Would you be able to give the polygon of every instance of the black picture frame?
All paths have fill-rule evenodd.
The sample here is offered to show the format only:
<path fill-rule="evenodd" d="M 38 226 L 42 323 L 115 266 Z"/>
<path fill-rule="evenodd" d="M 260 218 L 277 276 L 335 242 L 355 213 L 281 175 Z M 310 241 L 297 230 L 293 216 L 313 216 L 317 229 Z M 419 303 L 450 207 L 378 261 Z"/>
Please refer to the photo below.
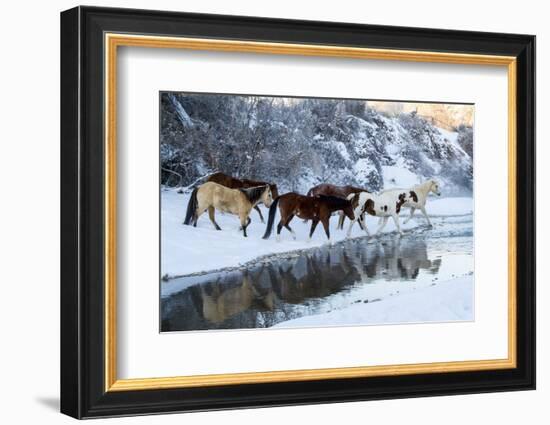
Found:
<path fill-rule="evenodd" d="M 81 418 L 305 404 L 535 389 L 535 37 L 530 35 L 490 33 L 305 21 L 123 9 L 77 7 L 61 13 L 61 412 L 76 418 Z M 131 33 L 287 43 L 298 43 L 408 50 L 514 56 L 517 61 L 517 204 L 523 207 L 517 221 L 517 367 L 512 369 L 288 382 L 132 391 L 105 392 L 104 296 L 104 150 L 104 32 Z"/>

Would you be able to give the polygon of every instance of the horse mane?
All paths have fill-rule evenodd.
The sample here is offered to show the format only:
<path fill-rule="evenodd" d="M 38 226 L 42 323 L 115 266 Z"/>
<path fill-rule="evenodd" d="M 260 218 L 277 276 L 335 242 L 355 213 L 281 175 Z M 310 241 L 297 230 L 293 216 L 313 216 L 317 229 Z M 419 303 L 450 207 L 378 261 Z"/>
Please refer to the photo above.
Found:
<path fill-rule="evenodd" d="M 248 188 L 260 186 L 267 185 L 267 182 L 259 181 L 258 181 L 244 178 L 240 180 L 246 185 L 248 185 Z"/>
<path fill-rule="evenodd" d="M 363 188 L 350 185 L 345 186 L 345 187 L 354 191 L 355 192 L 363 192 L 372 193 L 367 190 Z"/>
<path fill-rule="evenodd" d="M 239 190 L 243 193 L 244 193 L 247 198 L 251 204 L 253 204 L 257 203 L 263 194 L 265 190 L 270 186 L 266 184 L 266 185 L 262 186 L 258 186 L 249 188 L 240 188 Z"/>

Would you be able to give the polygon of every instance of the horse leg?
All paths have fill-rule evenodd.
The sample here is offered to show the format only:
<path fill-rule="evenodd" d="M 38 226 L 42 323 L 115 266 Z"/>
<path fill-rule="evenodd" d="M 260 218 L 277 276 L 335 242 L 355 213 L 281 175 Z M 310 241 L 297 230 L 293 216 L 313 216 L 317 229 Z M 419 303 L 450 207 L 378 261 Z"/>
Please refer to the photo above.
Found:
<path fill-rule="evenodd" d="M 319 221 L 318 219 L 313 219 L 308 240 L 308 242 L 310 242 L 313 234 L 317 225 Z"/>
<path fill-rule="evenodd" d="M 429 226 L 432 227 L 432 224 L 426 211 L 425 206 L 421 206 L 420 209 L 422 213 L 426 219 L 428 223 Z"/>
<path fill-rule="evenodd" d="M 329 223 L 330 215 L 328 217 L 324 217 L 322 220 L 322 223 L 326 234 L 328 239 L 328 243 L 331 244 L 330 231 L 329 227 Z"/>
<path fill-rule="evenodd" d="M 339 219 L 337 229 L 342 230 L 344 225 L 345 217 L 345 216 L 342 210 L 341 212 L 340 210 L 339 215 Z"/>
<path fill-rule="evenodd" d="M 378 228 L 376 232 L 376 235 L 378 235 L 385 226 L 387 222 L 389 217 L 387 216 L 383 217 L 381 217 L 381 219 L 379 222 Z"/>
<path fill-rule="evenodd" d="M 250 219 L 248 216 L 249 215 L 242 215 L 240 216 L 241 228 L 242 228 L 244 237 L 247 237 L 247 228 L 251 220 Z"/>
<path fill-rule="evenodd" d="M 392 217 L 397 229 L 399 234 L 402 235 L 403 235 L 403 233 L 400 226 L 399 222 L 399 218 L 398 218 L 397 214 L 392 214 Z"/>
<path fill-rule="evenodd" d="M 355 219 L 350 221 L 350 226 L 349 224 L 348 230 L 346 236 L 348 239 L 351 235 L 351 231 L 354 224 L 358 219 L 357 218 Z"/>
<path fill-rule="evenodd" d="M 410 214 L 408 218 L 404 220 L 403 224 L 404 223 L 405 224 L 412 219 L 413 215 L 415 211 L 415 207 L 411 207 L 410 210 Z"/>
<path fill-rule="evenodd" d="M 211 205 L 208 209 L 209 218 L 214 225 L 216 229 L 217 230 L 221 230 L 221 229 L 215 220 L 215 208 L 212 206 Z"/>
<path fill-rule="evenodd" d="M 277 234 L 276 239 L 279 243 L 280 239 L 280 235 L 283 225 L 290 221 L 286 215 L 282 210 L 280 210 L 281 216 L 281 218 L 277 226 Z"/>
<path fill-rule="evenodd" d="M 197 223 L 199 218 L 204 212 L 204 210 L 202 211 L 198 209 L 196 211 L 192 221 L 193 221 L 193 227 L 197 227 Z"/>
<path fill-rule="evenodd" d="M 252 218 L 248 217 L 248 222 L 247 226 L 251 223 L 251 219 Z M 242 227 L 240 227 L 239 230 L 242 230 Z"/>
<path fill-rule="evenodd" d="M 370 237 L 370 232 L 369 232 L 366 224 L 364 221 L 364 214 L 361 214 L 358 219 L 358 222 L 361 229 L 364 230 L 368 237 Z"/>
<path fill-rule="evenodd" d="M 262 224 L 264 223 L 264 219 L 261 211 L 259 207 L 258 206 L 257 204 L 255 207 L 254 205 L 254 208 L 258 213 L 260 217 L 261 222 Z"/>
<path fill-rule="evenodd" d="M 295 239 L 296 241 L 296 235 L 292 228 L 289 226 L 289 222 L 291 221 L 294 216 L 295 215 L 291 215 L 285 222 L 284 227 L 291 232 L 294 241 Z"/>
<path fill-rule="evenodd" d="M 277 233 L 276 238 L 277 242 L 280 242 L 280 233 L 282 229 L 283 225 L 283 220 L 281 219 L 278 224 L 277 227 Z"/>

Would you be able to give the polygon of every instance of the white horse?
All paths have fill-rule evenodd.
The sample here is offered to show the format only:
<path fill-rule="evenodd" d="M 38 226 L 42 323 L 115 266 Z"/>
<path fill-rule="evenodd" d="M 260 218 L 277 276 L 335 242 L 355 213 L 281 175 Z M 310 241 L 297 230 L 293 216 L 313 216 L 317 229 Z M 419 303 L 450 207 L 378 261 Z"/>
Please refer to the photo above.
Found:
<path fill-rule="evenodd" d="M 402 222 L 406 224 L 413 216 L 416 209 L 420 209 L 427 221 L 429 226 L 433 226 L 425 208 L 427 199 L 429 194 L 433 193 L 438 196 L 442 195 L 439 188 L 439 183 L 434 179 L 430 179 L 423 183 L 412 187 L 408 189 L 389 189 L 382 192 L 383 193 L 399 194 L 405 191 L 408 195 L 408 201 L 403 206 L 410 209 L 410 216 Z"/>
<path fill-rule="evenodd" d="M 364 214 L 366 213 L 374 216 L 381 217 L 375 236 L 384 228 L 389 218 L 391 216 L 400 235 L 404 234 L 403 233 L 400 226 L 398 217 L 401 208 L 409 199 L 409 195 L 403 191 L 399 193 L 395 192 L 385 192 L 378 194 L 363 192 L 359 194 L 358 204 L 354 211 L 355 219 L 351 221 L 347 233 L 347 237 L 350 238 L 352 227 L 357 220 L 361 228 L 370 236 L 368 229 L 364 220 Z"/>

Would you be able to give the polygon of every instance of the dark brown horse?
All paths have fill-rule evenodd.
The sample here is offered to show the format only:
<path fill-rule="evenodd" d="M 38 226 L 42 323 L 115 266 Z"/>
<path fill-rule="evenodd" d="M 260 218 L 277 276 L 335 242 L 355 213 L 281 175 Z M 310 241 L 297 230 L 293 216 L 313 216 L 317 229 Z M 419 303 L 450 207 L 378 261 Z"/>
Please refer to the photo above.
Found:
<path fill-rule="evenodd" d="M 307 196 L 316 196 L 321 195 L 339 197 L 337 198 L 347 199 L 348 195 L 356 193 L 364 192 L 368 192 L 367 190 L 362 188 L 356 187 L 350 185 L 342 186 L 333 185 L 333 184 L 324 183 L 316 186 L 312 188 L 308 191 Z"/>
<path fill-rule="evenodd" d="M 266 182 L 250 180 L 251 179 L 239 179 L 225 174 L 220 172 L 218 172 L 209 176 L 207 180 L 209 182 L 214 182 L 229 188 L 233 189 L 248 188 L 268 185 L 269 184 L 271 191 L 274 200 L 278 195 L 277 185 Z M 264 219 L 260 209 L 257 205 L 254 208 L 260 216 L 261 222 L 264 223 Z"/>
<path fill-rule="evenodd" d="M 357 204 L 359 195 L 356 195 L 352 200 L 342 199 L 337 197 L 320 195 L 315 197 L 304 196 L 293 192 L 290 192 L 275 199 L 270 207 L 267 227 L 263 238 L 268 239 L 271 234 L 277 206 L 279 207 L 281 219 L 278 224 L 277 229 L 277 237 L 278 239 L 283 226 L 292 233 L 295 238 L 295 233 L 289 225 L 290 222 L 295 215 L 300 218 L 306 220 L 312 220 L 309 238 L 311 238 L 319 221 L 321 221 L 325 230 L 327 237 L 330 243 L 330 237 L 329 222 L 331 214 L 336 211 L 342 211 L 351 221 L 355 218 L 353 210 Z"/>
<path fill-rule="evenodd" d="M 316 186 L 310 189 L 307 194 L 309 196 L 319 196 L 317 195 L 333 196 L 344 199 L 348 199 L 348 195 L 364 192 L 371 193 L 365 189 L 349 185 L 343 186 L 339 186 L 331 184 L 325 183 Z M 342 230 L 345 218 L 345 217 L 341 212 L 337 228 Z"/>

